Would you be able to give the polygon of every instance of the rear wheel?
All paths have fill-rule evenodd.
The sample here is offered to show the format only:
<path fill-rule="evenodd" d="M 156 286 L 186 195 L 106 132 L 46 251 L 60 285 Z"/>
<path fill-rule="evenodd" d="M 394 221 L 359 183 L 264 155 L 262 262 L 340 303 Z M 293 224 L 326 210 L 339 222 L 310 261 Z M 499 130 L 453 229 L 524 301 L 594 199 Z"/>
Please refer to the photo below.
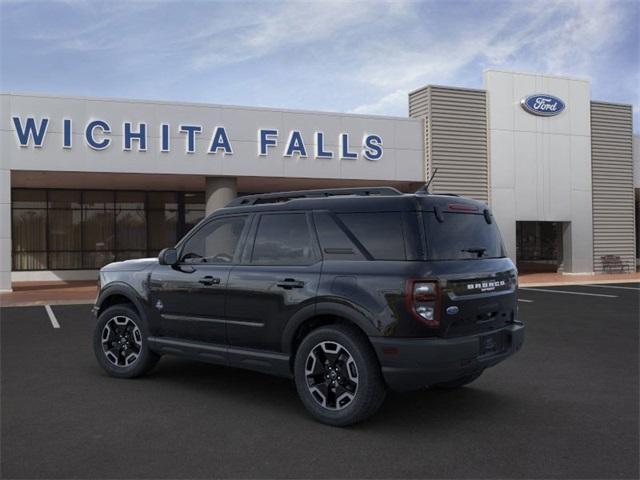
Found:
<path fill-rule="evenodd" d="M 148 332 L 145 324 L 135 309 L 125 304 L 110 307 L 100 314 L 94 332 L 93 342 L 94 352 L 98 362 L 109 375 L 122 378 L 133 378 L 148 372 L 156 364 L 160 357 L 149 349 L 147 343 Z"/>
<path fill-rule="evenodd" d="M 316 419 L 323 423 L 336 426 L 345 426 L 362 421 L 374 414 L 383 403 L 386 392 L 379 365 L 376 357 L 365 336 L 353 327 L 341 325 L 332 325 L 314 330 L 304 338 L 296 353 L 294 369 L 296 387 L 303 404 Z"/>
<path fill-rule="evenodd" d="M 481 376 L 484 370 L 479 371 L 459 378 L 452 381 L 440 383 L 434 385 L 435 388 L 448 389 L 454 389 L 459 388 L 471 383 Z"/>

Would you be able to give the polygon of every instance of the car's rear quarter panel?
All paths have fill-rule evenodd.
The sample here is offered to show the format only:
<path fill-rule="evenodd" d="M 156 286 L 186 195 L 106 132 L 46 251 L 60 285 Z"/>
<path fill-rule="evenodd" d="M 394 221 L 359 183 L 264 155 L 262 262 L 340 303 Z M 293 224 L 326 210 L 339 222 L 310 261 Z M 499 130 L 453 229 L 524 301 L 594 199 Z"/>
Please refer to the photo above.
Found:
<path fill-rule="evenodd" d="M 516 287 L 513 277 L 514 268 L 510 259 L 483 259 L 475 260 L 427 262 L 421 261 L 324 261 L 318 294 L 318 302 L 335 302 L 343 304 L 366 315 L 377 336 L 424 337 L 470 334 L 503 326 L 514 319 L 516 314 Z M 424 324 L 414 317 L 407 304 L 407 282 L 411 278 L 437 281 L 441 290 L 441 302 L 440 307 L 441 329 L 435 329 Z M 489 278 L 511 279 L 508 288 L 497 291 L 460 296 L 460 284 Z M 446 313 L 447 306 L 458 306 L 458 313 L 451 315 Z M 490 313 L 495 314 L 487 321 L 479 321 L 478 317 Z"/>

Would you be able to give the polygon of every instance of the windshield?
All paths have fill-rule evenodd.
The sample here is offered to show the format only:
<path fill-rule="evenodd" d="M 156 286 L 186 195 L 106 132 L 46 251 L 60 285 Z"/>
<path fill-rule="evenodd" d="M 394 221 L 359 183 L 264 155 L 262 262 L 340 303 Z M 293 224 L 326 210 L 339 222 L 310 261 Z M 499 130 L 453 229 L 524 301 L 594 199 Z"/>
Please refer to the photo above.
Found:
<path fill-rule="evenodd" d="M 500 233 L 494 221 L 488 224 L 483 214 L 442 212 L 441 221 L 437 219 L 435 213 L 429 213 L 423 213 L 424 225 L 426 233 L 428 258 L 432 260 L 454 260 L 488 258 L 499 258 L 505 256 Z"/>

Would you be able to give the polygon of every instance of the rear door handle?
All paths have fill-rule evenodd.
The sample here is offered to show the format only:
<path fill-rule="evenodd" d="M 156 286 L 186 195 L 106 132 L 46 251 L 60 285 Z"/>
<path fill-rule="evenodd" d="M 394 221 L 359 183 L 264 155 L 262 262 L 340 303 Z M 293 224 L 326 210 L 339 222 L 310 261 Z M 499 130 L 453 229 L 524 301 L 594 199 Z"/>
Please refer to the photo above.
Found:
<path fill-rule="evenodd" d="M 220 284 L 220 278 L 215 277 L 211 276 L 204 276 L 206 277 L 202 277 L 199 281 L 202 285 L 209 286 L 216 285 Z"/>
<path fill-rule="evenodd" d="M 298 288 L 302 288 L 304 287 L 304 283 L 303 281 L 299 281 L 291 278 L 285 278 L 284 280 L 278 281 L 276 285 L 279 287 L 286 289 Z"/>

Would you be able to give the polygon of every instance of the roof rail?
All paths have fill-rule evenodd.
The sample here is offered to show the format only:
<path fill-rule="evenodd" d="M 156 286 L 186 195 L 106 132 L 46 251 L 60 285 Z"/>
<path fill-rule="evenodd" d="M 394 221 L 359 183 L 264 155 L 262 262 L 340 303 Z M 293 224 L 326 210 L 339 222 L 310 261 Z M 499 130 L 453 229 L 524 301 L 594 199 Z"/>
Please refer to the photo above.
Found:
<path fill-rule="evenodd" d="M 420 189 L 414 193 L 417 195 L 428 195 L 445 196 L 460 197 L 461 195 L 453 193 L 445 192 L 432 192 L 422 189 Z"/>
<path fill-rule="evenodd" d="M 349 195 L 368 196 L 376 195 L 387 196 L 393 196 L 402 195 L 402 192 L 392 187 L 360 187 L 358 188 L 344 188 L 328 189 L 306 190 L 268 193 L 242 196 L 235 199 L 228 203 L 226 207 L 246 206 L 259 204 L 285 202 L 293 199 L 308 198 L 318 198 Z"/>

